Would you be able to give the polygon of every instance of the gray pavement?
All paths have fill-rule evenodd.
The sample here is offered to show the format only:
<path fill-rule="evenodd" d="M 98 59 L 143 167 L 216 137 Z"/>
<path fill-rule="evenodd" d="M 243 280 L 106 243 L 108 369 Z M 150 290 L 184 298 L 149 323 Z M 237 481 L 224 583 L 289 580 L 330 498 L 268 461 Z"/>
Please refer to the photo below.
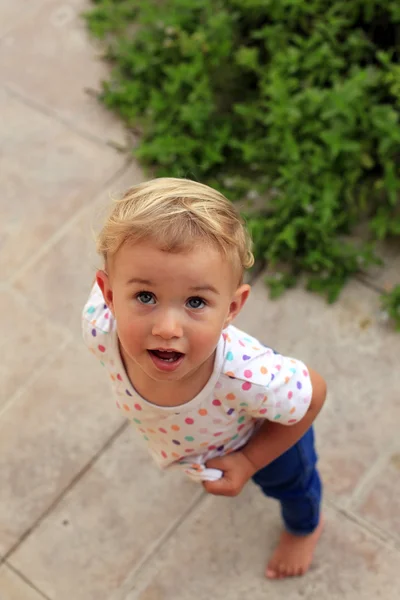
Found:
<path fill-rule="evenodd" d="M 213 599 L 359 600 L 392 600 L 400 595 L 400 368 L 400 336 L 379 321 L 379 291 L 383 286 L 400 281 L 399 248 L 382 249 L 388 258 L 386 269 L 351 282 L 333 307 L 298 288 L 275 303 L 269 300 L 261 278 L 254 285 L 252 296 L 237 324 L 284 352 L 299 357 L 321 372 L 329 382 L 329 399 L 317 425 L 321 469 L 325 484 L 326 530 L 310 573 L 303 579 L 272 583 L 263 578 L 264 564 L 279 535 L 280 524 L 277 504 L 264 498 L 252 484 L 236 499 L 208 497 L 200 487 L 175 473 L 159 473 L 109 399 L 109 390 L 98 366 L 81 343 L 80 312 L 97 264 L 91 230 L 109 196 L 144 178 L 142 171 L 115 148 L 126 144 L 123 126 L 84 91 L 97 86 L 106 69 L 98 58 L 100 52 L 90 41 L 78 13 L 87 7 L 86 0 L 0 0 L 0 332 L 0 600 L 206 600 Z"/>

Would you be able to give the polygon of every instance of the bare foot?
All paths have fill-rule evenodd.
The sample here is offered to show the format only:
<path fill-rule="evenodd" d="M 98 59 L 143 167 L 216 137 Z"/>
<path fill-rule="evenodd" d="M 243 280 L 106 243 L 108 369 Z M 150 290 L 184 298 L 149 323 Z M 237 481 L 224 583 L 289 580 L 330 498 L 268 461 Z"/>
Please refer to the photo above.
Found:
<path fill-rule="evenodd" d="M 323 529 L 324 525 L 322 518 L 317 528 L 310 535 L 300 536 L 296 536 L 286 531 L 282 533 L 280 541 L 275 551 L 266 568 L 266 577 L 272 579 L 280 579 L 293 576 L 300 576 L 305 574 L 309 568 L 311 564 L 315 548 Z"/>

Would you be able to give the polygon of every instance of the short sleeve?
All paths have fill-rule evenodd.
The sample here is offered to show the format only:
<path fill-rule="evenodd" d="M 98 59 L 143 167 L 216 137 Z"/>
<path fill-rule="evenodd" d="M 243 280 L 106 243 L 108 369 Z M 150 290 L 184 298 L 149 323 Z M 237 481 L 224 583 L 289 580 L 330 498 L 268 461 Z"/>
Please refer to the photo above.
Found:
<path fill-rule="evenodd" d="M 83 308 L 81 319 L 83 340 L 88 348 L 99 360 L 103 361 L 108 352 L 110 344 L 110 335 L 113 331 L 114 324 L 114 320 L 107 306 L 104 302 L 103 296 L 99 286 L 95 283 L 90 293 L 88 300 Z"/>
<path fill-rule="evenodd" d="M 279 423 L 283 425 L 293 425 L 302 419 L 307 412 L 311 402 L 312 394 L 312 386 L 308 369 L 305 364 L 298 360 L 277 354 L 274 354 L 273 365 L 271 365 L 270 380 L 264 389 L 265 393 L 256 395 L 260 402 L 252 408 L 251 414 L 257 418 L 265 418 L 271 421 Z"/>

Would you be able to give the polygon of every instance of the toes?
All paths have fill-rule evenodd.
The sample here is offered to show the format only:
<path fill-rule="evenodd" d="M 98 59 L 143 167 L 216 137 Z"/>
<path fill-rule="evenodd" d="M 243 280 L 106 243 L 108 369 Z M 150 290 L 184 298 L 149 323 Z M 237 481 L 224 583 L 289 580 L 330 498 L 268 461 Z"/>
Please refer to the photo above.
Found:
<path fill-rule="evenodd" d="M 276 569 L 276 568 L 269 565 L 268 566 L 265 573 L 266 577 L 270 579 L 278 579 L 279 577 L 279 573 Z"/>
<path fill-rule="evenodd" d="M 272 579 L 283 579 L 288 577 L 297 576 L 297 569 L 283 563 L 270 563 L 267 567 L 265 574 L 267 578 Z"/>
<path fill-rule="evenodd" d="M 279 563 L 275 562 L 275 560 L 270 560 L 270 561 L 267 566 L 265 573 L 266 577 L 270 579 L 280 579 L 280 567 Z"/>
<path fill-rule="evenodd" d="M 290 577 L 295 577 L 304 575 L 307 569 L 301 566 L 293 566 L 282 563 L 278 563 L 280 564 L 268 565 L 266 572 L 266 577 L 270 579 L 282 579 Z"/>
<path fill-rule="evenodd" d="M 279 574 L 275 571 L 271 569 L 268 568 L 266 571 L 266 577 L 270 579 L 277 579 L 279 578 Z"/>
<path fill-rule="evenodd" d="M 284 563 L 280 563 L 278 568 L 279 572 L 279 578 L 282 579 L 286 577 L 287 577 L 287 573 L 288 567 Z"/>
<path fill-rule="evenodd" d="M 281 568 L 281 578 L 286 578 L 295 576 L 295 569 L 293 566 L 287 565 L 282 565 Z"/>

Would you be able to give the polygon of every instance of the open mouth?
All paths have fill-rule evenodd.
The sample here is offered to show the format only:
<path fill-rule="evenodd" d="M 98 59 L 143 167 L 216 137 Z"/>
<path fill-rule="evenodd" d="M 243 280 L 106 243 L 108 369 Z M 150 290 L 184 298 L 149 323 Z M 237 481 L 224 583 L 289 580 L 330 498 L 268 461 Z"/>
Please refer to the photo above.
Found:
<path fill-rule="evenodd" d="M 174 363 L 178 361 L 182 356 L 183 358 L 183 354 L 179 352 L 171 350 L 172 351 L 158 350 L 148 350 L 149 353 L 156 358 L 163 361 L 167 363 Z"/>

